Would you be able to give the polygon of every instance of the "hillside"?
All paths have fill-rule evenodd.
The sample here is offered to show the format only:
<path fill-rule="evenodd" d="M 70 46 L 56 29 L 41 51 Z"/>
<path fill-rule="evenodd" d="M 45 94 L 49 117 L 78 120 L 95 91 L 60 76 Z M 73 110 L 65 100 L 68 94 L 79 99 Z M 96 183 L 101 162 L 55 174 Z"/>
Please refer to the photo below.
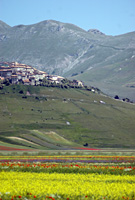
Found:
<path fill-rule="evenodd" d="M 33 25 L 20 25 L 11 27 L 0 20 L 0 61 L 7 61 L 11 62 L 16 61 L 21 63 L 25 63 L 48 73 L 53 74 L 61 75 L 65 77 L 82 80 L 85 84 L 100 88 L 104 92 L 112 96 L 119 95 L 121 99 L 127 97 L 135 101 L 135 53 L 135 32 L 133 32 L 117 36 L 108 36 L 95 29 L 91 29 L 86 31 L 74 25 L 51 20 L 47 20 Z"/>
<path fill-rule="evenodd" d="M 112 99 L 106 96 L 83 89 L 76 89 L 74 88 L 64 89 L 53 87 L 18 85 L 11 85 L 9 86 L 4 86 L 4 88 L 0 90 L 0 146 L 14 147 L 38 149 L 72 149 L 75 147 L 81 147 L 87 143 L 89 148 L 104 148 L 108 147 L 127 148 L 135 148 L 135 133 L 134 135 L 135 125 L 134 121 L 135 117 L 135 105 L 117 100 Z"/>

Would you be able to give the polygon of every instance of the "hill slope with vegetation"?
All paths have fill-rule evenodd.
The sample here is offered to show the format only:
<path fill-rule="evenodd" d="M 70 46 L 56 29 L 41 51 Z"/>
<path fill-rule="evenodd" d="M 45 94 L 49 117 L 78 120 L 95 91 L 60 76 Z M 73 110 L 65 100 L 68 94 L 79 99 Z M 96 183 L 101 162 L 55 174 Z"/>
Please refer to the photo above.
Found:
<path fill-rule="evenodd" d="M 134 135 L 135 125 L 134 121 L 135 117 L 135 105 L 117 100 L 111 98 L 102 94 L 98 94 L 98 91 L 90 91 L 83 88 L 63 88 L 39 86 L 13 85 L 5 86 L 0 90 L 0 146 L 4 146 L 25 148 L 42 149 L 71 149 L 88 145 L 89 148 L 104 148 L 108 147 L 129 148 L 135 148 L 135 133 Z"/>

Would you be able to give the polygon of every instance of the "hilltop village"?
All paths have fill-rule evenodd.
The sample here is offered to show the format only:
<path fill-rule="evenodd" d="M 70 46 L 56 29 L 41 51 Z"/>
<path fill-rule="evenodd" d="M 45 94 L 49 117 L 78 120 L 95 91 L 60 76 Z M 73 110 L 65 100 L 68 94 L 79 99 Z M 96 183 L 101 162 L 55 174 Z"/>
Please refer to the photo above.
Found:
<path fill-rule="evenodd" d="M 78 80 L 69 80 L 61 76 L 55 75 L 50 75 L 43 71 L 37 70 L 37 69 L 25 64 L 21 64 L 17 62 L 0 62 L 0 89 L 3 88 L 3 84 L 7 85 L 14 84 L 19 84 L 36 86 L 41 85 L 39 86 L 53 87 L 70 88 L 82 88 L 91 91 L 95 93 L 101 93 L 100 89 L 90 86 L 85 86 L 83 82 Z M 125 98 L 121 100 L 128 102 L 133 103 L 129 98 Z M 115 99 L 119 100 L 119 98 L 117 94 L 114 98 Z M 99 103 L 103 103 L 105 102 L 101 102 Z"/>
<path fill-rule="evenodd" d="M 49 83 L 53 83 L 57 84 L 62 83 L 63 80 L 65 80 L 65 78 L 60 76 L 54 75 L 50 75 L 45 72 L 41 71 L 38 70 L 30 66 L 25 64 L 21 64 L 17 62 L 1 62 L 0 65 L 0 80 L 4 81 L 5 79 L 10 81 L 11 84 L 17 84 L 21 83 L 25 85 L 40 85 L 42 80 L 45 80 L 49 82 Z M 71 85 L 78 86 L 84 87 L 83 82 L 77 80 L 74 80 L 70 82 L 73 84 Z"/>

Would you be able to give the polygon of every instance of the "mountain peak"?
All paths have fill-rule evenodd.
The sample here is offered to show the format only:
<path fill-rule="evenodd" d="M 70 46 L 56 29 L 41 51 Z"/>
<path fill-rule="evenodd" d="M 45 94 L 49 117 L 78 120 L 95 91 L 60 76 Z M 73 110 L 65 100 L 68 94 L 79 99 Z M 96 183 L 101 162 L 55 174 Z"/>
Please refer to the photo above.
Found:
<path fill-rule="evenodd" d="M 10 28 L 12 28 L 4 22 L 0 20 L 0 32 L 4 32 L 8 30 Z"/>
<path fill-rule="evenodd" d="M 102 35 L 106 35 L 97 29 L 89 29 L 88 32 L 95 34 Z"/>

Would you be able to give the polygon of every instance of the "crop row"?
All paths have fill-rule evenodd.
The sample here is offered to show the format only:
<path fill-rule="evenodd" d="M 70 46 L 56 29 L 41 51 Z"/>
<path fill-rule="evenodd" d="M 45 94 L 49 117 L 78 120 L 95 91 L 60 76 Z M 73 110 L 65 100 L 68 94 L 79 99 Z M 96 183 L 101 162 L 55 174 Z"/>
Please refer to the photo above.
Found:
<path fill-rule="evenodd" d="M 60 162 L 58 163 L 65 162 L 72 162 L 89 163 L 135 163 L 135 156 L 0 156 L 0 162 L 17 162 L 15 161 L 24 162 Z"/>
<path fill-rule="evenodd" d="M 24 200 L 31 199 L 52 199 L 59 200 L 57 199 L 68 200 L 66 199 L 72 200 L 93 199 L 93 200 L 102 199 L 118 200 L 123 199 L 130 199 L 135 200 L 135 181 L 134 176 L 124 175 L 123 176 L 119 175 L 115 175 L 93 174 L 79 174 L 70 173 L 72 174 L 47 173 L 15 172 L 0 172 L 0 183 L 1 199 L 26 199 Z M 29 198 L 29 194 L 31 194 L 30 196 Z"/>
<path fill-rule="evenodd" d="M 131 175 L 135 175 L 135 166 L 103 166 L 99 165 L 81 164 L 73 164 L 65 163 L 67 164 L 60 163 L 62 164 L 54 163 L 18 163 L 12 162 L 14 163 L 3 162 L 5 163 L 0 163 L 0 171 L 9 171 L 28 172 L 34 172 L 41 173 L 39 172 L 50 173 L 55 173 L 53 172 L 62 173 L 75 173 L 86 174 L 90 173 L 105 174 L 116 174 L 127 175 L 125 174 Z"/>

